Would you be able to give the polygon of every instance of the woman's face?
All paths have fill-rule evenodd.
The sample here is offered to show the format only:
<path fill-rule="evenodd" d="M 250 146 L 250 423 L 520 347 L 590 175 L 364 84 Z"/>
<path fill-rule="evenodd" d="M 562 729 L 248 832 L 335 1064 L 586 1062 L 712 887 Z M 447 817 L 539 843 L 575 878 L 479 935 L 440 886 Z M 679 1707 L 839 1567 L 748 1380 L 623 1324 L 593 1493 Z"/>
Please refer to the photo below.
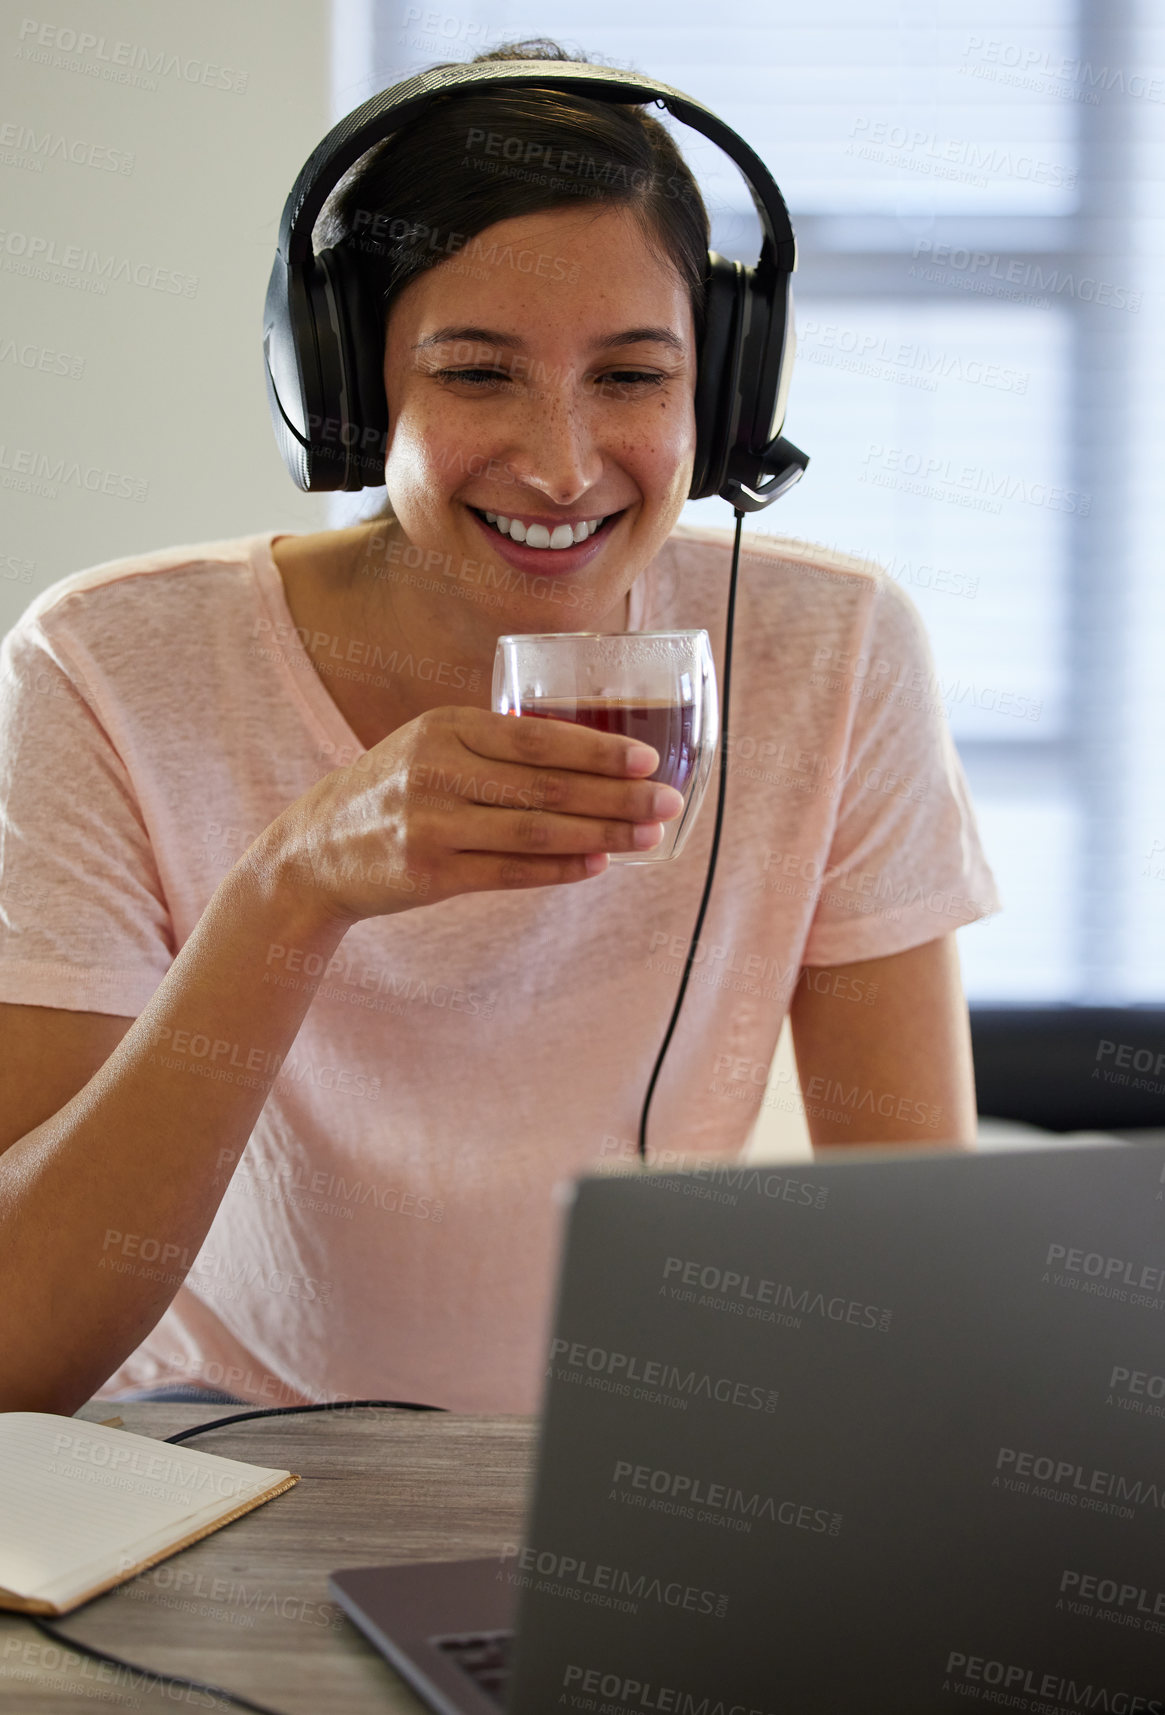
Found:
<path fill-rule="evenodd" d="M 409 543 L 440 556 L 429 563 L 475 577 L 488 566 L 492 588 L 504 592 L 502 629 L 586 629 L 579 620 L 609 614 L 665 541 L 688 495 L 694 458 L 695 336 L 688 294 L 675 271 L 656 255 L 627 211 L 617 205 L 594 203 L 500 221 L 410 283 L 392 305 L 387 324 L 385 378 L 390 427 L 386 468 L 387 497 Z M 486 513 L 559 532 L 550 546 L 503 537 Z M 572 546 L 560 552 L 564 525 L 570 526 Z"/>

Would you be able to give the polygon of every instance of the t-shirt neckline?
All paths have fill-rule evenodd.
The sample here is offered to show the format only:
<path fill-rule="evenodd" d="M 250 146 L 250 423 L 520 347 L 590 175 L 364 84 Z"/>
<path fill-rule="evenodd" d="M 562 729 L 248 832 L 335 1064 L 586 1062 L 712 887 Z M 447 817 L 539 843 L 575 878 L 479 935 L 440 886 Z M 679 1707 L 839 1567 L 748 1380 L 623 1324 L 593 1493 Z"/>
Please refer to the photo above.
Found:
<path fill-rule="evenodd" d="M 298 533 L 275 528 L 254 536 L 252 559 L 260 589 L 277 629 L 277 636 L 287 640 L 278 656 L 279 664 L 305 706 L 310 718 L 320 727 L 327 740 L 361 756 L 368 750 L 351 728 L 323 682 L 303 642 L 287 601 L 285 587 L 272 550 L 275 541 Z M 642 573 L 631 586 L 628 624 L 631 631 L 644 630 L 648 606 L 647 577 Z"/>
<path fill-rule="evenodd" d="M 303 642 L 287 601 L 283 581 L 272 551 L 274 541 L 297 532 L 272 529 L 253 538 L 252 562 L 256 570 L 260 590 L 271 613 L 280 645 L 277 656 L 278 665 L 327 741 L 359 756 L 365 755 L 368 749 L 357 736 L 328 692 Z"/>

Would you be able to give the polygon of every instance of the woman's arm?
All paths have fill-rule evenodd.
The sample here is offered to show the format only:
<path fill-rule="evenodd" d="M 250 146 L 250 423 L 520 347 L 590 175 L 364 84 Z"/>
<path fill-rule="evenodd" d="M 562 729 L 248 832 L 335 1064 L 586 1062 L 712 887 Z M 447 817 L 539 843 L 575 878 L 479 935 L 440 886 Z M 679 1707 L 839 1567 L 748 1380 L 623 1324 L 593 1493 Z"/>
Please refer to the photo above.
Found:
<path fill-rule="evenodd" d="M 638 743 L 566 722 L 522 719 L 451 705 L 423 714 L 391 734 L 352 766 L 334 770 L 280 813 L 227 872 L 140 1016 L 62 1024 L 59 1009 L 10 1005 L 0 1018 L 0 1409 L 72 1413 L 111 1375 L 157 1323 L 194 1264 L 276 1077 L 343 936 L 352 925 L 469 892 L 565 884 L 588 876 L 587 855 L 632 849 L 634 827 L 679 814 L 680 798 L 654 809 L 657 786 L 644 776 L 659 760 L 649 746 L 631 779 Z M 286 967 L 304 972 L 285 984 L 267 980 Z"/>
<path fill-rule="evenodd" d="M 6 1098 L 0 1131 L 0 1409 L 73 1414 L 146 1336 L 175 1296 L 202 1245 L 284 1057 L 290 1049 L 322 976 L 283 989 L 266 983 L 272 945 L 302 948 L 324 969 L 345 934 L 345 925 L 244 858 L 224 880 L 147 1007 L 135 1021 L 115 1017 L 63 1026 L 53 1008 L 0 1007 L 1 1092 Z M 77 1092 L 47 1118 L 69 1084 Z M 71 1061 L 54 1059 L 61 1047 L 71 1049 Z M 106 1046 L 109 1057 L 90 1075 Z"/>
<path fill-rule="evenodd" d="M 815 1147 L 877 1143 L 975 1146 L 977 1123 L 969 1018 L 963 994 L 955 936 L 954 931 L 901 953 L 830 967 L 804 967 L 790 1009 L 792 1034 L 810 1136 Z M 874 985 L 873 1002 L 853 998 L 867 996 Z"/>

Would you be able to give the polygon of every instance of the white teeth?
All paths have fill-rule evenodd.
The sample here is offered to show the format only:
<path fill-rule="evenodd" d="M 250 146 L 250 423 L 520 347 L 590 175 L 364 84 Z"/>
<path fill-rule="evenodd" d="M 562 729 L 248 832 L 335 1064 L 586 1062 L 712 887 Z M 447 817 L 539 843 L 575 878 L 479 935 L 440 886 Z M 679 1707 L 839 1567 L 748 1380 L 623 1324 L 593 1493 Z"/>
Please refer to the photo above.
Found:
<path fill-rule="evenodd" d="M 595 533 L 603 519 L 585 520 L 573 525 L 564 523 L 554 527 L 553 531 L 543 524 L 524 525 L 521 520 L 486 511 L 483 516 L 500 531 L 513 539 L 538 549 L 560 551 L 583 541 Z"/>

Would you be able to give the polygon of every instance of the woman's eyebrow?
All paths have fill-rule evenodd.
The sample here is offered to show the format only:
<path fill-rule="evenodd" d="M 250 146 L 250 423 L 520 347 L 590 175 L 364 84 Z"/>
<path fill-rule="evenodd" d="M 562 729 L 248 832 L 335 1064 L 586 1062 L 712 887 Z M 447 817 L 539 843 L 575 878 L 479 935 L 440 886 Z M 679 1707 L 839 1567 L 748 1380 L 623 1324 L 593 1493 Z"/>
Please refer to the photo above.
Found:
<path fill-rule="evenodd" d="M 525 343 L 519 336 L 471 326 L 445 326 L 421 340 L 410 349 L 416 350 L 451 342 L 472 342 L 512 349 L 521 348 Z M 634 328 L 602 336 L 594 342 L 594 349 L 607 349 L 635 343 L 658 343 L 667 345 L 682 353 L 685 349 L 682 341 L 670 328 L 659 326 Z"/>

